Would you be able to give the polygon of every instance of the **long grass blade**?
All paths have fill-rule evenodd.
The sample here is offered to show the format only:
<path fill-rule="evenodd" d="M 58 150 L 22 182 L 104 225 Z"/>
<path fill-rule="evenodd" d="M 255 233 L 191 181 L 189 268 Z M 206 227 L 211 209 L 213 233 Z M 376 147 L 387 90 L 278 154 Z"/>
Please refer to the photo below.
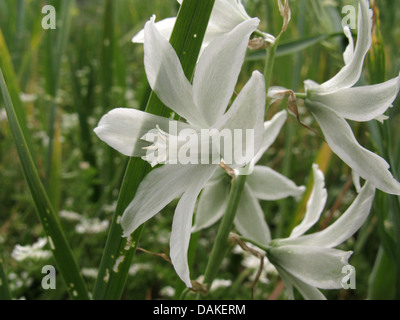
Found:
<path fill-rule="evenodd" d="M 4 267 L 2 258 L 0 258 L 0 300 L 10 300 L 12 299 L 12 295 L 8 284 L 8 281 Z"/>
<path fill-rule="evenodd" d="M 0 87 L 6 111 L 11 129 L 16 145 L 19 157 L 24 173 L 27 182 L 41 223 L 51 247 L 58 269 L 66 284 L 72 299 L 88 299 L 89 297 L 84 281 L 81 275 L 71 249 L 64 234 L 63 230 L 42 183 L 28 148 L 27 143 L 12 102 L 2 71 L 0 70 Z"/>

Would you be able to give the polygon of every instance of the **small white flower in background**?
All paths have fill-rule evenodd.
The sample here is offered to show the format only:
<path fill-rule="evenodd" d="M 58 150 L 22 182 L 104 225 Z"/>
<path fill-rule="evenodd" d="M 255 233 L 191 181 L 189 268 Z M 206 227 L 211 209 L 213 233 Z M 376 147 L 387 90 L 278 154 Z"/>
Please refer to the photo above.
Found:
<path fill-rule="evenodd" d="M 175 288 L 171 287 L 172 286 L 168 286 L 163 288 L 160 290 L 160 295 L 164 297 L 167 297 L 172 298 L 175 294 Z"/>
<path fill-rule="evenodd" d="M 24 246 L 20 245 L 16 245 L 11 253 L 11 257 L 15 260 L 21 262 L 27 260 L 32 260 L 36 261 L 45 260 L 49 259 L 52 255 L 50 250 L 43 249 L 47 243 L 47 238 L 40 238 L 37 242 L 31 245 L 26 245 Z"/>
<path fill-rule="evenodd" d="M 31 103 L 37 100 L 38 95 L 36 94 L 29 94 L 21 92 L 20 94 L 20 98 L 21 102 L 27 103 Z"/>
<path fill-rule="evenodd" d="M 321 85 L 309 80 L 305 82 L 307 96 L 305 104 L 317 121 L 331 149 L 348 165 L 352 168 L 355 176 L 369 181 L 378 189 L 390 194 L 400 195 L 400 183 L 394 179 L 390 172 L 388 163 L 376 154 L 362 147 L 357 141 L 350 126 L 345 119 L 361 122 L 377 119 L 381 121 L 385 118 L 384 114 L 396 98 L 400 88 L 400 76 L 384 83 L 369 86 L 353 87 L 358 81 L 362 72 L 364 59 L 372 43 L 372 11 L 369 7 L 369 0 L 359 0 L 359 14 L 358 37 L 356 49 L 349 28 L 345 26 L 344 31 L 351 42 L 344 53 L 345 65 L 336 76 Z"/>
<path fill-rule="evenodd" d="M 82 268 L 81 272 L 84 277 L 89 278 L 96 279 L 98 275 L 98 269 L 96 268 Z"/>
<path fill-rule="evenodd" d="M 209 290 L 209 292 L 215 291 L 221 288 L 226 288 L 231 286 L 232 285 L 232 281 L 231 280 L 219 279 L 215 279 L 212 284 Z M 202 283 L 203 283 L 204 279 L 204 275 L 200 275 L 196 280 L 197 282 Z"/>
<path fill-rule="evenodd" d="M 319 219 L 326 203 L 327 193 L 324 187 L 324 175 L 315 164 L 313 168 L 314 182 L 313 190 L 309 199 L 305 215 L 302 221 L 292 232 L 288 238 L 274 240 L 267 243 L 260 243 L 266 250 L 268 259 L 276 268 L 289 291 L 289 295 L 293 298 L 293 288 L 297 289 L 305 299 L 321 300 L 326 298 L 318 289 L 341 289 L 344 275 L 342 271 L 344 266 L 348 265 L 348 260 L 352 253 L 336 249 L 333 249 L 354 235 L 367 219 L 371 208 L 375 193 L 375 189 L 370 182 L 366 183 L 357 197 L 349 208 L 332 225 L 321 231 L 306 235 L 305 234 Z"/>
<path fill-rule="evenodd" d="M 151 264 L 145 263 L 135 263 L 134 265 L 133 263 L 129 269 L 128 274 L 131 276 L 136 276 L 138 272 L 144 270 L 149 271 L 153 270 L 153 266 Z"/>
<path fill-rule="evenodd" d="M 5 109 L 3 108 L 1 108 L 0 111 L 0 123 L 4 121 L 7 121 L 7 114 Z"/>
<path fill-rule="evenodd" d="M 216 0 L 213 9 L 203 42 L 203 49 L 217 37 L 229 32 L 243 22 L 252 18 L 247 13 L 243 5 L 241 0 Z M 169 40 L 173 30 L 176 20 L 175 16 L 159 21 L 155 25 L 165 39 Z M 142 29 L 138 34 L 133 37 L 132 42 L 137 43 L 145 43 L 145 33 Z M 182 0 L 176 0 L 181 4 L 182 4 Z"/>
<path fill-rule="evenodd" d="M 74 212 L 66 210 L 63 210 L 59 212 L 60 217 L 64 218 L 65 220 L 72 221 L 81 221 L 82 217 L 79 213 Z"/>
<path fill-rule="evenodd" d="M 101 233 L 107 230 L 109 226 L 109 220 L 101 220 L 98 218 L 88 218 L 78 213 L 65 210 L 59 212 L 60 217 L 68 221 L 75 222 L 79 222 L 75 227 L 75 231 L 80 234 L 94 234 Z"/>
<path fill-rule="evenodd" d="M 155 26 L 154 17 L 145 25 L 144 33 L 145 69 L 150 86 L 163 103 L 189 122 L 176 122 L 178 128 L 196 130 L 206 129 L 229 130 L 254 130 L 254 151 L 259 149 L 262 139 L 266 96 L 264 77 L 256 71 L 227 111 L 245 56 L 249 38 L 259 25 L 259 19 L 247 20 L 209 44 L 198 61 L 192 85 L 187 79 L 174 49 Z M 187 286 L 191 287 L 187 257 L 187 252 L 191 232 L 193 212 L 197 197 L 206 183 L 218 169 L 218 165 L 168 164 L 168 159 L 161 160 L 167 160 L 165 165 L 150 172 L 141 183 L 133 200 L 124 212 L 121 220 L 124 236 L 128 236 L 142 224 L 155 215 L 174 199 L 182 195 L 174 214 L 170 243 L 170 252 L 171 260 L 177 273 Z M 131 109 L 118 108 L 113 110 L 103 117 L 95 131 L 100 139 L 127 156 L 142 157 L 146 155 L 144 148 L 148 148 L 149 142 L 140 139 L 146 134 L 155 129 L 168 133 L 170 119 Z M 252 159 L 245 159 L 245 163 L 237 164 L 238 168 Z"/>
<path fill-rule="evenodd" d="M 9 273 L 8 278 L 10 290 L 11 292 L 15 292 L 23 288 L 29 288 L 32 284 L 34 280 L 33 278 L 29 276 L 28 272 L 24 271 L 20 274 L 13 273 Z M 17 299 L 20 300 L 26 300 L 23 296 Z"/>
<path fill-rule="evenodd" d="M 287 111 L 282 111 L 274 116 L 271 120 L 264 123 L 264 132 L 262 144 L 258 152 L 249 165 L 252 172 L 248 177 L 239 204 L 234 222 L 237 230 L 245 237 L 260 243 L 263 242 L 269 242 L 271 238 L 269 229 L 265 221 L 264 215 L 259 200 L 266 200 L 271 201 L 285 198 L 291 196 L 300 196 L 305 190 L 304 186 L 298 186 L 292 181 L 268 167 L 264 166 L 255 166 L 262 156 L 275 140 L 287 118 Z M 225 174 L 224 170 L 219 169 L 204 189 L 200 196 L 196 212 L 195 223 L 192 232 L 196 232 L 202 229 L 209 227 L 222 218 L 227 206 L 231 183 L 230 178 Z"/>
<path fill-rule="evenodd" d="M 94 218 L 90 219 L 86 218 L 81 218 L 80 223 L 75 226 L 75 229 L 77 233 L 82 234 L 95 234 L 104 232 L 108 229 L 109 225 L 109 221 L 107 220 L 101 220 L 98 218 Z"/>

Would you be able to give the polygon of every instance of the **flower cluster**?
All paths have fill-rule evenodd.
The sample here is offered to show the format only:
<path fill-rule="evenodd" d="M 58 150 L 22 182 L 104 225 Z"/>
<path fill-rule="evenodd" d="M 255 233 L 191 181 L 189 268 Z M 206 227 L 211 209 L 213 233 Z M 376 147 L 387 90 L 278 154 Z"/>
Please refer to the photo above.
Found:
<path fill-rule="evenodd" d="M 344 54 L 345 66 L 335 77 L 320 85 L 309 80 L 305 82 L 305 105 L 317 121 L 330 147 L 353 171 L 355 177 L 366 179 L 364 187 L 355 179 L 359 194 L 345 213 L 327 229 L 306 235 L 307 231 L 319 221 L 328 196 L 324 184 L 324 176 L 317 165 L 313 166 L 314 185 L 303 220 L 286 239 L 273 239 L 258 200 L 270 201 L 302 195 L 305 189 L 272 169 L 257 163 L 275 140 L 287 118 L 287 111 L 278 112 L 270 121 L 265 121 L 267 93 L 265 80 L 260 72 L 254 71 L 250 79 L 234 100 L 230 103 L 252 33 L 264 34 L 267 42 L 275 38 L 257 30 L 260 20 L 249 16 L 240 0 L 216 0 L 192 81 L 186 78 L 178 56 L 168 41 L 176 19 L 171 17 L 156 23 L 154 15 L 132 41 L 144 44 L 144 62 L 148 82 L 161 101 L 181 118 L 178 122 L 134 109 L 120 108 L 112 110 L 101 119 L 95 131 L 99 138 L 126 156 L 143 158 L 153 166 L 163 164 L 152 170 L 142 181 L 133 200 L 126 209 L 120 222 L 126 237 L 159 212 L 174 199 L 180 197 L 174 215 L 170 240 L 170 257 L 176 272 L 188 287 L 192 287 L 187 255 L 191 233 L 210 226 L 223 216 L 227 208 L 232 179 L 241 174 L 247 175 L 234 223 L 237 230 L 244 238 L 264 250 L 268 259 L 276 268 L 292 296 L 294 287 L 307 299 L 323 299 L 323 295 L 318 289 L 336 289 L 341 287 L 342 270 L 351 254 L 334 248 L 352 236 L 365 221 L 370 211 L 376 188 L 391 194 L 400 195 L 400 183 L 394 179 L 385 160 L 359 145 L 346 119 L 356 121 L 383 120 L 382 114 L 391 106 L 399 91 L 400 77 L 374 86 L 354 87 L 361 75 L 364 59 L 371 45 L 372 11 L 367 0 L 359 0 L 359 20 L 357 45 L 355 47 L 349 28 L 343 29 L 350 43 Z M 211 141 L 210 148 L 194 148 L 198 145 L 176 136 L 189 129 L 196 142 L 205 140 L 202 130 L 252 131 L 252 140 L 226 142 L 222 145 Z M 166 146 L 176 148 L 177 154 L 191 152 L 197 158 L 218 158 L 217 163 L 181 163 L 166 150 Z M 228 146 L 244 155 L 250 147 L 254 154 L 226 163 Z M 275 87 L 270 90 L 268 96 L 277 99 L 289 90 Z M 288 0 L 284 5 L 278 1 L 280 7 L 285 14 L 285 29 L 290 19 Z M 172 122 L 176 129 L 174 133 L 168 131 Z M 194 226 L 191 221 L 197 204 Z"/>

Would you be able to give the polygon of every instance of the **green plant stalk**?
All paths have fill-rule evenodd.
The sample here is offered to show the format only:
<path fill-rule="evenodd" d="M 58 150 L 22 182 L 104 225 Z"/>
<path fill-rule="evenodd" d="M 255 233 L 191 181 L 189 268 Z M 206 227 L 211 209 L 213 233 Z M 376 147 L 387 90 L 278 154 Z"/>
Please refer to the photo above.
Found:
<path fill-rule="evenodd" d="M 89 299 L 87 289 L 76 262 L 71 249 L 64 234 L 58 218 L 47 195 L 26 143 L 26 140 L 19 124 L 19 120 L 15 112 L 1 69 L 0 70 L 0 86 L 11 131 L 15 141 L 20 161 L 41 223 L 43 227 L 59 270 L 65 282 L 72 299 Z"/>
<path fill-rule="evenodd" d="M 119 223 L 121 217 L 125 209 L 132 200 L 140 183 L 151 168 L 149 164 L 139 158 L 130 158 L 121 187 L 116 209 L 109 232 L 93 294 L 93 299 L 106 299 L 113 300 L 121 298 L 131 262 L 133 258 L 142 232 L 143 226 L 139 227 L 129 238 L 122 238 L 122 229 Z M 171 36 L 170 41 L 180 59 L 184 72 L 188 79 L 192 78 L 204 36 L 215 0 L 205 0 L 201 1 L 193 0 L 184 0 L 178 15 L 174 30 Z M 145 111 L 157 115 L 170 117 L 170 112 L 163 104 L 153 92 L 151 94 Z"/>
<path fill-rule="evenodd" d="M 5 272 L 2 258 L 0 258 L 0 300 L 12 300 L 12 295 L 8 284 L 8 280 Z"/>
<path fill-rule="evenodd" d="M 391 216 L 385 218 L 391 218 L 393 224 L 394 234 L 393 238 L 385 233 L 384 222 L 385 216 L 378 212 L 378 225 L 380 228 L 383 247 L 386 251 L 387 255 L 392 258 L 396 266 L 395 295 L 395 299 L 400 299 L 400 219 L 400 197 L 385 194 L 384 196 L 387 201 Z M 386 80 L 386 55 L 384 41 L 381 32 L 379 10 L 378 5 L 374 6 L 375 19 L 375 23 L 373 31 L 373 39 L 372 48 L 368 56 L 368 68 L 371 84 L 381 83 Z M 380 134 L 382 138 L 379 141 L 385 158 L 388 160 L 393 171 L 394 177 L 397 178 L 396 166 L 393 160 L 392 143 L 392 132 L 390 122 L 386 121 L 380 128 Z M 378 210 L 382 211 L 382 205 Z"/>
<path fill-rule="evenodd" d="M 58 103 L 56 102 L 57 92 L 59 87 L 62 59 L 67 43 L 69 35 L 72 16 L 72 9 L 74 4 L 74 0 L 66 0 L 61 3 L 61 16 L 60 21 L 62 22 L 61 27 L 56 29 L 57 33 L 57 37 L 54 42 L 52 35 L 53 30 L 47 30 L 47 47 L 48 57 L 46 77 L 46 91 L 52 98 L 50 105 L 50 112 L 48 120 L 48 135 L 49 139 L 45 165 L 45 185 L 47 190 L 59 189 L 58 188 L 60 177 L 60 172 L 56 169 L 60 167 L 61 155 L 55 153 L 62 150 L 56 146 L 54 141 L 57 129 L 57 125 Z M 50 199 L 56 209 L 58 195 L 52 195 Z"/>
<path fill-rule="evenodd" d="M 33 149 L 31 141 L 31 137 L 27 125 L 27 117 L 26 112 L 20 98 L 19 94 L 20 90 L 18 82 L 18 78 L 13 67 L 12 59 L 3 34 L 0 28 L 0 67 L 8 81 L 9 87 L 9 92 L 13 102 L 14 102 L 15 111 L 20 121 L 20 125 L 25 137 L 27 138 L 28 147 L 32 155 L 33 153 Z"/>
<path fill-rule="evenodd" d="M 229 234 L 232 229 L 240 199 L 243 190 L 246 182 L 247 176 L 243 175 L 233 179 L 226 210 L 221 221 L 218 231 L 205 272 L 204 279 L 204 283 L 209 289 L 211 286 L 213 281 L 217 275 L 220 267 L 229 247 L 228 240 Z"/>
<path fill-rule="evenodd" d="M 294 142 L 293 138 L 295 134 L 295 129 L 292 123 L 288 122 L 285 129 L 284 156 L 282 167 L 282 174 L 290 178 L 292 169 L 293 155 L 292 151 Z M 280 216 L 281 218 L 277 227 L 276 237 L 283 237 L 287 235 L 287 228 L 290 223 L 290 219 L 293 218 L 290 208 L 289 202 L 284 200 L 285 201 L 280 201 L 279 208 L 280 206 Z M 300 51 L 296 53 L 295 58 L 291 85 L 293 91 L 298 92 L 301 73 L 302 54 Z M 307 7 L 304 0 L 300 0 L 298 3 L 299 13 L 298 11 L 297 28 L 299 37 L 303 37 L 304 33 L 306 9 Z"/>
<path fill-rule="evenodd" d="M 228 240 L 229 234 L 232 229 L 237 210 L 243 189 L 245 185 L 247 177 L 246 175 L 241 175 L 233 179 L 226 210 L 220 224 L 218 231 L 206 269 L 204 277 L 204 284 L 209 288 L 211 287 L 212 283 L 217 275 L 220 267 L 229 247 Z M 279 39 L 277 39 L 273 45 L 267 50 L 266 55 L 264 75 L 266 88 L 266 92 L 268 92 L 273 72 L 273 68 L 274 64 L 277 47 L 278 47 Z M 200 295 L 196 296 L 199 300 Z M 266 105 L 268 109 L 268 101 Z"/>
<path fill-rule="evenodd" d="M 101 100 L 103 113 L 106 113 L 111 103 L 112 91 L 114 80 L 114 48 L 115 44 L 114 29 L 114 6 L 117 1 L 111 0 L 106 0 L 104 8 L 103 27 L 103 34 L 101 40 L 101 56 L 100 54 L 101 68 L 100 76 L 101 80 Z M 113 172 L 112 171 L 113 162 L 116 154 L 115 150 L 104 145 L 105 157 L 103 167 L 101 171 L 103 176 L 102 178 L 105 184 L 109 184 L 112 179 Z"/>

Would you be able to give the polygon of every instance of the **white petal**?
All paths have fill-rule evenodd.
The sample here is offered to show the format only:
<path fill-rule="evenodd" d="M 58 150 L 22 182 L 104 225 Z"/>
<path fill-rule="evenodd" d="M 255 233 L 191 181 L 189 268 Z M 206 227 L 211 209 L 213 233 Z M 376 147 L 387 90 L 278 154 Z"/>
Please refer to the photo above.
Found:
<path fill-rule="evenodd" d="M 348 123 L 334 111 L 324 105 L 306 100 L 306 105 L 318 122 L 331 149 L 348 165 L 358 174 L 364 179 L 369 181 L 378 189 L 390 194 L 400 195 L 400 183 L 394 179 L 392 175 L 389 171 L 389 166 L 387 162 L 376 154 L 360 146 L 355 137 Z"/>
<path fill-rule="evenodd" d="M 203 42 L 203 49 L 209 45 L 213 40 L 222 35 L 229 32 L 241 23 L 251 18 L 246 12 L 240 0 L 216 0 L 212 11 L 206 32 Z M 179 3 L 182 4 L 182 0 L 178 0 Z"/>
<path fill-rule="evenodd" d="M 371 184 L 367 182 L 360 193 L 349 208 L 346 211 L 339 219 L 327 228 L 319 232 L 303 236 L 296 239 L 285 239 L 280 242 L 282 244 L 296 244 L 304 246 L 315 246 L 317 245 L 323 247 L 335 247 L 348 239 L 360 229 L 360 228 L 365 222 L 369 214 L 374 199 L 375 189 Z"/>
<path fill-rule="evenodd" d="M 341 116 L 347 119 L 357 121 L 370 121 L 382 115 L 392 104 L 396 98 L 400 88 L 400 77 L 398 77 L 381 84 L 343 89 L 332 93 L 321 95 L 310 93 L 310 99 L 314 101 L 319 102 L 333 109 Z"/>
<path fill-rule="evenodd" d="M 345 64 L 347 65 L 347 64 L 351 63 L 352 60 L 354 56 L 354 41 L 350 28 L 347 26 L 344 27 L 344 32 L 347 38 L 348 38 L 349 44 L 346 49 L 343 55 Z"/>
<path fill-rule="evenodd" d="M 121 220 L 121 225 L 126 236 L 132 233 L 135 229 L 155 215 L 174 199 L 182 195 L 194 181 L 201 180 L 208 167 L 200 165 L 182 165 L 178 164 L 174 165 L 165 165 L 150 172 L 141 183 L 133 200 L 126 209 Z"/>
<path fill-rule="evenodd" d="M 145 155 L 145 151 L 141 148 L 148 146 L 148 142 L 141 140 L 142 136 L 151 130 L 156 128 L 156 124 L 163 130 L 168 132 L 169 125 L 171 121 L 169 119 L 133 109 L 127 108 L 117 108 L 104 115 L 97 126 L 94 131 L 99 138 L 118 151 L 127 156 L 141 157 Z M 190 128 L 190 126 L 181 122 L 177 122 L 178 126 L 178 131 L 184 128 Z"/>
<path fill-rule="evenodd" d="M 172 228 L 170 242 L 170 254 L 172 263 L 179 277 L 185 282 L 186 286 L 190 288 L 191 284 L 188 263 L 187 253 L 190 240 L 193 212 L 197 197 L 207 181 L 214 173 L 218 166 L 199 166 L 201 170 L 197 169 L 198 172 L 201 172 L 201 175 L 192 175 L 193 180 L 191 184 L 187 189 L 180 200 L 175 211 Z"/>
<path fill-rule="evenodd" d="M 285 271 L 308 285 L 322 289 L 337 289 L 342 288 L 342 280 L 344 276 L 342 272 L 343 267 L 348 264 L 348 260 L 352 252 L 347 252 L 340 250 L 318 247 L 301 246 L 297 245 L 289 246 L 284 246 L 272 247 L 268 252 L 267 257 L 273 264 L 285 270 Z"/>
<path fill-rule="evenodd" d="M 147 78 L 151 87 L 155 92 L 163 103 L 190 122 L 192 124 L 204 126 L 204 119 L 197 109 L 193 101 L 192 87 L 184 73 L 179 58 L 169 42 L 161 34 L 154 25 L 154 16 L 145 26 L 144 60 Z"/>
<path fill-rule="evenodd" d="M 250 34 L 255 31 L 259 23 L 259 19 L 253 19 L 242 23 L 230 32 L 219 37 L 209 44 L 200 57 L 194 76 L 193 85 L 194 101 L 197 106 L 206 119 L 209 126 L 213 125 L 224 113 L 232 96 L 244 59 Z"/>
<path fill-rule="evenodd" d="M 280 132 L 287 118 L 287 112 L 284 110 L 274 115 L 272 119 L 264 123 L 264 128 L 263 139 L 260 148 L 255 157 L 253 161 L 256 163 L 260 160 L 263 155 L 269 148 L 273 144 Z"/>
<path fill-rule="evenodd" d="M 301 223 L 293 229 L 290 238 L 294 238 L 298 237 L 302 235 L 306 232 L 318 221 L 323 210 L 325 206 L 327 198 L 327 192 L 325 186 L 324 176 L 323 172 L 319 170 L 318 166 L 314 163 L 313 168 L 314 184 L 312 192 L 309 199 L 307 203 L 307 207 L 305 215 Z"/>
<path fill-rule="evenodd" d="M 169 40 L 173 30 L 176 20 L 175 16 L 170 18 L 167 18 L 158 22 L 155 23 L 155 26 L 165 39 Z M 142 30 L 137 33 L 132 39 L 133 44 L 134 43 L 144 43 L 145 37 L 145 33 L 143 28 Z"/>
<path fill-rule="evenodd" d="M 362 71 L 364 59 L 372 43 L 372 11 L 369 7 L 369 0 L 360 0 L 359 13 L 358 34 L 358 38 L 355 50 L 351 61 L 346 64 L 335 77 L 324 83 L 316 89 L 319 92 L 333 92 L 338 90 L 338 89 L 351 87 L 356 84 L 360 77 Z"/>
<path fill-rule="evenodd" d="M 239 143 L 233 147 L 231 154 L 224 154 L 224 160 L 231 159 L 234 161 L 230 162 L 226 161 L 227 164 L 238 163 L 234 158 L 232 152 L 237 152 L 241 151 L 242 156 L 248 155 L 241 164 L 249 163 L 254 156 L 256 151 L 259 150 L 263 137 L 263 128 L 266 96 L 265 91 L 265 83 L 263 75 L 257 71 L 255 71 L 230 108 L 215 126 L 218 130 L 228 129 L 242 134 L 243 141 L 234 141 Z M 246 145 L 247 130 L 249 130 L 254 133 L 254 140 L 252 145 Z M 252 152 L 246 152 L 253 148 Z"/>
<path fill-rule="evenodd" d="M 246 184 L 241 195 L 240 200 L 235 219 L 235 225 L 240 234 L 247 238 L 252 240 L 261 245 L 267 246 L 271 240 L 271 236 L 270 231 L 266 223 L 263 211 L 258 201 L 247 184 Z"/>
<path fill-rule="evenodd" d="M 196 232 L 201 230 L 207 228 L 215 223 L 224 215 L 228 201 L 229 194 L 230 190 L 230 185 L 229 180 L 221 179 L 220 178 L 219 182 L 205 188 L 199 198 L 198 206 L 196 212 L 195 219 L 195 223 L 193 227 L 192 232 Z"/>
<path fill-rule="evenodd" d="M 210 19 L 210 23 L 215 29 L 219 29 L 223 32 L 228 32 L 237 26 L 237 25 L 246 20 L 251 19 L 241 2 L 241 0 L 216 0 L 214 6 Z"/>
<path fill-rule="evenodd" d="M 304 192 L 305 188 L 304 186 L 298 186 L 291 180 L 270 168 L 265 166 L 255 166 L 253 173 L 247 178 L 247 182 L 251 189 L 253 193 L 258 199 L 270 201 L 281 199 L 291 196 L 300 196 Z"/>
<path fill-rule="evenodd" d="M 362 188 L 360 182 L 360 177 L 353 169 L 352 173 L 352 177 L 353 183 L 355 187 L 357 193 L 360 193 Z"/>
<path fill-rule="evenodd" d="M 279 267 L 276 267 L 279 274 L 284 282 L 285 286 L 287 289 L 289 294 L 289 298 L 293 300 L 294 299 L 293 290 L 293 285 L 298 290 L 305 300 L 326 300 L 326 297 L 316 288 L 305 283 Z"/>

